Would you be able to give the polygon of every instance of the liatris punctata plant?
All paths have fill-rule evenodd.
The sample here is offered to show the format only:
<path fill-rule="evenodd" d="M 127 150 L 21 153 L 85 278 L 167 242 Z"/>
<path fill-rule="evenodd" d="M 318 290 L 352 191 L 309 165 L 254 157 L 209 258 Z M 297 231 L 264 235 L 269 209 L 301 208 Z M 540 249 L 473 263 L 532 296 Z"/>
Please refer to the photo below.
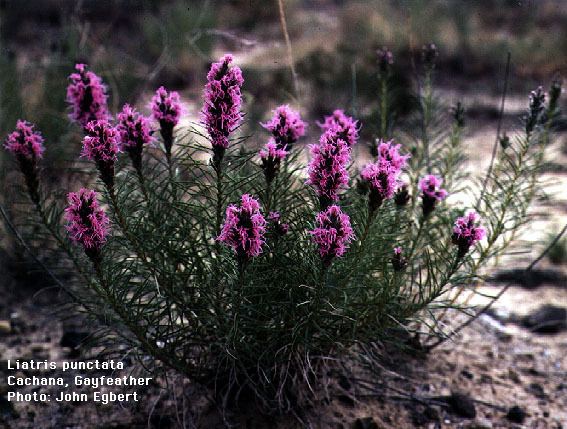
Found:
<path fill-rule="evenodd" d="M 522 129 L 510 130 L 507 150 L 497 146 L 492 168 L 487 173 L 463 175 L 465 110 L 446 108 L 433 94 L 431 66 L 414 89 L 423 109 L 396 130 L 396 144 L 386 140 L 373 145 L 374 157 L 366 167 L 350 153 L 359 131 L 357 122 L 341 111 L 323 120 L 323 135 L 306 135 L 311 144 L 309 165 L 302 164 L 299 147 L 289 150 L 304 131 L 303 122 L 286 108 L 277 109 L 273 119 L 264 125 L 273 135 L 264 149 L 253 149 L 266 142 L 233 138 L 242 118 L 242 74 L 229 54 L 214 64 L 205 80 L 203 119 L 210 144 L 202 145 L 198 129 L 172 135 L 178 150 L 164 153 L 151 142 L 148 121 L 128 106 L 119 113 L 115 127 L 106 116 L 87 123 L 82 155 L 94 161 L 90 175 L 80 176 L 89 189 L 70 194 L 68 203 L 56 193 L 45 194 L 37 162 L 43 153 L 43 141 L 29 124 L 21 122 L 5 144 L 28 180 L 30 162 L 37 180 L 24 188 L 34 209 L 13 213 L 23 226 L 19 235 L 29 240 L 31 250 L 58 255 L 47 259 L 52 277 L 69 292 L 95 333 L 92 337 L 120 359 L 126 348 L 150 370 L 172 369 L 210 390 L 219 403 L 228 404 L 237 391 L 253 394 L 264 411 L 298 411 L 314 400 L 318 382 L 334 363 L 353 358 L 368 362 L 373 359 L 365 347 L 383 340 L 402 345 L 409 331 L 425 347 L 450 336 L 453 313 L 444 309 L 467 307 L 468 298 L 457 300 L 461 293 L 474 294 L 487 262 L 510 247 L 529 218 L 528 209 L 539 188 L 538 179 L 557 116 L 560 90 L 554 82 L 548 96 L 532 95 Z M 168 93 L 159 99 L 156 120 L 180 118 L 167 110 L 178 102 Z M 53 239 L 53 246 L 33 247 L 38 234 Z M 130 162 L 121 162 L 119 148 L 127 153 L 138 172 L 132 175 Z M 90 107 L 72 118 L 81 121 L 93 112 Z M 349 186 L 360 170 L 359 186 Z M 458 203 L 466 193 L 469 204 Z M 450 193 L 456 197 L 440 203 Z"/>
<path fill-rule="evenodd" d="M 104 120 L 108 119 L 109 115 L 107 104 L 108 97 L 106 87 L 103 83 L 101 78 L 93 72 L 89 70 L 85 64 L 76 64 L 75 69 L 76 71 L 69 76 L 69 84 L 67 88 L 67 92 L 66 99 L 71 109 L 70 118 L 85 128 L 89 122 L 99 120 Z"/>
<path fill-rule="evenodd" d="M 160 124 L 160 132 L 162 137 L 167 160 L 169 165 L 170 164 L 174 135 L 173 136 L 174 127 L 178 124 L 181 112 L 181 107 L 179 94 L 175 91 L 168 91 L 162 85 L 156 92 L 152 98 L 151 102 L 152 116 Z"/>
<path fill-rule="evenodd" d="M 41 134 L 34 130 L 34 125 L 22 120 L 18 120 L 16 126 L 16 130 L 9 134 L 4 145 L 5 149 L 13 154 L 16 158 L 19 164 L 20 169 L 24 176 L 29 194 L 31 199 L 35 204 L 39 204 L 39 189 L 38 166 L 38 161 L 42 159 L 45 148 L 43 144 L 44 140 Z"/>

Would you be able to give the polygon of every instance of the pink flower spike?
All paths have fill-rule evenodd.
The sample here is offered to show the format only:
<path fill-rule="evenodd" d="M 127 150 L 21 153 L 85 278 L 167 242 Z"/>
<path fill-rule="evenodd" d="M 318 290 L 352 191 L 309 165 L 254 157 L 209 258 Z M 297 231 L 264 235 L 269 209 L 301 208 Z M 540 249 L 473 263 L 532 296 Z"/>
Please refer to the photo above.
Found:
<path fill-rule="evenodd" d="M 268 219 L 274 232 L 275 232 L 276 236 L 282 236 L 286 234 L 289 230 L 289 224 L 281 222 L 281 215 L 278 211 L 273 211 L 268 214 Z"/>
<path fill-rule="evenodd" d="M 241 198 L 241 202 L 238 206 L 233 204 L 229 205 L 226 210 L 225 221 L 222 227 L 221 232 L 217 240 L 232 248 L 236 252 L 239 262 L 243 263 L 247 261 L 251 258 L 259 256 L 262 252 L 262 248 L 265 242 L 264 236 L 266 232 L 266 220 L 260 210 L 260 205 L 256 199 L 245 193 Z"/>
<path fill-rule="evenodd" d="M 125 103 L 122 110 L 117 116 L 118 124 L 116 128 L 119 136 L 119 146 L 121 150 L 134 150 L 139 148 L 140 152 L 142 148 L 152 143 L 154 139 L 152 136 L 149 119 L 140 114 L 136 109 Z"/>
<path fill-rule="evenodd" d="M 117 154 L 120 150 L 118 144 L 118 134 L 115 128 L 106 120 L 90 121 L 85 128 L 86 134 L 83 140 L 83 147 L 81 156 L 97 163 L 107 163 L 117 161 Z"/>
<path fill-rule="evenodd" d="M 267 123 L 260 123 L 264 128 L 271 132 L 276 143 L 279 149 L 285 149 L 290 151 L 299 138 L 305 135 L 306 124 L 301 118 L 298 112 L 292 109 L 287 105 L 281 105 L 274 110 L 272 118 Z"/>
<path fill-rule="evenodd" d="M 317 123 L 324 131 L 334 130 L 338 137 L 346 142 L 349 147 L 352 147 L 357 141 L 359 136 L 358 133 L 360 127 L 357 121 L 351 117 L 344 114 L 343 110 L 336 109 L 331 116 L 326 116 L 323 123 Z"/>
<path fill-rule="evenodd" d="M 228 148 L 230 134 L 239 126 L 242 119 L 241 105 L 242 103 L 241 88 L 244 82 L 241 70 L 238 66 L 229 67 L 233 60 L 232 55 L 227 54 L 218 62 L 212 64 L 210 70 L 207 75 L 207 81 L 204 92 L 204 104 L 202 110 L 202 118 L 210 138 L 213 148 L 221 148 L 220 150 Z"/>
<path fill-rule="evenodd" d="M 343 256 L 347 250 L 349 244 L 354 238 L 354 233 L 351 225 L 349 216 L 341 211 L 340 207 L 336 205 L 331 205 L 325 211 L 319 212 L 316 216 L 316 227 L 309 232 L 312 236 L 313 241 L 317 244 L 320 256 L 326 266 L 330 265 L 333 258 Z"/>
<path fill-rule="evenodd" d="M 16 130 L 10 133 L 7 137 L 4 145 L 5 149 L 13 154 L 18 158 L 34 162 L 42 158 L 45 149 L 43 144 L 44 140 L 40 132 L 34 130 L 34 125 L 24 120 L 18 120 L 16 124 Z"/>
<path fill-rule="evenodd" d="M 339 199 L 339 191 L 348 185 L 349 178 L 347 167 L 350 160 L 350 149 L 344 140 L 337 138 L 333 130 L 328 130 L 321 136 L 319 144 L 310 146 L 312 158 L 308 167 L 308 173 L 309 177 L 307 183 L 313 186 L 320 199 L 322 208 L 326 208 L 330 203 Z"/>
<path fill-rule="evenodd" d="M 75 68 L 76 72 L 72 73 L 69 77 L 70 82 L 67 88 L 66 100 L 71 108 L 70 119 L 80 124 L 84 128 L 90 121 L 110 119 L 107 104 L 108 96 L 106 92 L 106 87 L 102 82 L 101 78 L 91 71 L 88 72 L 86 64 L 76 64 Z"/>
<path fill-rule="evenodd" d="M 400 144 L 395 145 L 392 140 L 385 142 L 382 140 L 377 141 L 378 153 L 378 157 L 379 161 L 386 162 L 394 169 L 399 170 L 406 167 L 408 161 L 411 156 L 410 154 L 400 155 L 399 150 L 401 146 Z"/>
<path fill-rule="evenodd" d="M 433 175 L 428 175 L 420 180 L 419 185 L 421 192 L 423 213 L 426 218 L 435 208 L 436 203 L 443 200 L 447 197 L 448 193 L 446 190 L 441 188 L 443 181 L 440 177 Z"/>
<path fill-rule="evenodd" d="M 78 193 L 72 192 L 68 194 L 68 206 L 65 210 L 65 218 L 68 223 L 66 227 L 70 237 L 73 241 L 82 245 L 89 256 L 95 255 L 101 248 L 106 241 L 109 230 L 109 219 L 104 210 L 100 208 L 97 199 L 98 195 L 94 190 L 80 189 Z"/>
<path fill-rule="evenodd" d="M 286 157 L 288 152 L 284 149 L 280 149 L 272 137 L 270 140 L 259 153 L 259 156 L 262 162 L 262 168 L 264 171 L 265 176 L 268 183 L 272 182 L 279 170 L 280 164 L 282 160 Z"/>
<path fill-rule="evenodd" d="M 403 255 L 403 250 L 402 248 L 398 246 L 393 249 L 393 257 L 392 255 L 391 262 L 395 272 L 403 271 L 407 265 L 407 260 Z"/>
<path fill-rule="evenodd" d="M 486 236 L 486 229 L 479 225 L 481 220 L 479 215 L 474 211 L 470 211 L 467 215 L 457 218 L 454 225 L 452 239 L 453 243 L 458 246 L 458 257 L 460 258 L 464 257 L 471 247 Z"/>
<path fill-rule="evenodd" d="M 181 113 L 180 95 L 175 91 L 168 91 L 162 85 L 155 93 L 151 100 L 152 117 L 162 125 L 166 124 L 172 128 L 178 124 Z"/>

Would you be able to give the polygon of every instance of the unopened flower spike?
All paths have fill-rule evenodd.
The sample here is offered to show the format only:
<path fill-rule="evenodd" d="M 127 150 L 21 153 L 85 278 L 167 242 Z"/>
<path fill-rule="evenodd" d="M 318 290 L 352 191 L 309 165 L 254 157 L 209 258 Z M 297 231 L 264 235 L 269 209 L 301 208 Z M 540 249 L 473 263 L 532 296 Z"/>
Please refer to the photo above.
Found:
<path fill-rule="evenodd" d="M 108 111 L 107 102 L 108 97 L 106 87 L 103 83 L 101 78 L 93 72 L 88 70 L 86 64 L 76 64 L 75 68 L 76 72 L 72 73 L 69 77 L 70 82 L 67 88 L 66 99 L 71 108 L 70 118 L 85 128 L 89 122 L 97 120 L 107 120 L 110 116 Z"/>
<path fill-rule="evenodd" d="M 394 271 L 398 272 L 403 271 L 406 267 L 408 263 L 406 258 L 404 257 L 403 253 L 404 253 L 402 248 L 398 246 L 393 249 L 393 254 L 391 258 L 391 261 Z"/>
<path fill-rule="evenodd" d="M 346 142 L 346 143 L 350 149 L 357 141 L 359 136 L 358 132 L 360 127 L 358 121 L 349 116 L 346 115 L 343 110 L 338 109 L 333 112 L 333 114 L 325 117 L 323 123 L 318 123 L 324 132 L 334 132 L 337 137 L 338 138 Z"/>
<path fill-rule="evenodd" d="M 117 116 L 118 123 L 116 128 L 119 136 L 119 146 L 122 151 L 128 153 L 136 170 L 141 171 L 142 163 L 142 155 L 143 149 L 154 141 L 151 130 L 149 119 L 142 115 L 134 108 L 128 104 L 124 104 L 122 111 Z"/>
<path fill-rule="evenodd" d="M 381 49 L 377 49 L 377 59 L 378 63 L 379 71 L 381 75 L 386 75 L 389 73 L 390 69 L 394 62 L 394 58 L 393 54 L 386 46 Z"/>
<path fill-rule="evenodd" d="M 394 201 L 397 207 L 401 208 L 407 205 L 411 197 L 408 190 L 409 186 L 407 183 L 402 183 L 398 188 L 398 189 L 394 196 Z"/>
<path fill-rule="evenodd" d="M 227 54 L 217 62 L 213 63 L 207 75 L 207 81 L 204 92 L 204 104 L 202 110 L 202 119 L 207 130 L 214 153 L 213 164 L 218 166 L 224 155 L 224 151 L 228 148 L 230 135 L 240 124 L 242 119 L 241 107 L 242 103 L 241 88 L 244 82 L 241 70 L 238 66 L 230 66 L 233 60 L 232 55 Z"/>
<path fill-rule="evenodd" d="M 178 124 L 181 113 L 181 107 L 179 94 L 175 91 L 168 91 L 162 85 L 153 96 L 151 101 L 152 115 L 155 120 L 159 122 L 160 126 L 160 132 L 163 139 L 167 160 L 169 164 L 171 160 L 171 152 L 173 144 L 173 133 L 174 127 Z"/>
<path fill-rule="evenodd" d="M 13 154 L 16 158 L 19 164 L 20 169 L 24 176 L 30 197 L 33 202 L 37 204 L 39 201 L 39 179 L 37 169 L 38 161 L 43 158 L 44 149 L 44 139 L 40 132 L 34 130 L 34 125 L 24 120 L 18 120 L 16 124 L 16 129 L 8 135 L 4 144 L 5 149 Z"/>
<path fill-rule="evenodd" d="M 335 205 L 331 205 L 326 210 L 319 212 L 316 216 L 316 226 L 313 230 L 309 231 L 315 244 L 318 246 L 318 250 L 323 262 L 324 266 L 329 266 L 334 258 L 343 256 L 346 252 L 350 243 L 354 238 L 354 232 L 351 225 L 349 216 L 341 210 L 339 206 Z"/>
<path fill-rule="evenodd" d="M 83 140 L 83 147 L 81 156 L 94 161 L 100 174 L 100 178 L 110 191 L 113 189 L 114 181 L 114 164 L 117 159 L 117 155 L 120 150 L 118 144 L 118 131 L 106 120 L 96 120 L 88 123 L 85 129 L 86 135 Z"/>
<path fill-rule="evenodd" d="M 270 139 L 270 140 L 259 153 L 260 158 L 262 163 L 261 166 L 264 172 L 267 183 L 271 183 L 279 171 L 281 162 L 287 155 L 287 151 L 284 149 L 278 148 L 278 146 L 274 139 Z"/>
<path fill-rule="evenodd" d="M 252 258 L 259 256 L 262 252 L 265 241 L 266 225 L 266 220 L 261 212 L 259 202 L 254 198 L 247 194 L 243 194 L 239 205 L 232 204 L 227 207 L 225 216 L 225 220 L 217 240 L 230 247 L 235 251 L 238 260 L 240 264 L 244 264 Z"/>
<path fill-rule="evenodd" d="M 437 46 L 433 43 L 429 43 L 422 46 L 422 60 L 425 68 L 430 70 L 435 67 L 436 60 L 439 54 Z"/>
<path fill-rule="evenodd" d="M 536 126 L 540 124 L 540 121 L 545 108 L 545 100 L 546 96 L 544 91 L 541 86 L 535 90 L 530 93 L 528 114 L 525 118 L 525 130 L 528 135 L 532 133 L 536 127 Z"/>
<path fill-rule="evenodd" d="M 271 229 L 276 236 L 279 237 L 285 235 L 289 230 L 289 224 L 282 222 L 281 216 L 280 212 L 276 211 L 271 211 L 268 216 L 268 220 L 270 224 Z"/>
<path fill-rule="evenodd" d="M 298 112 L 292 109 L 287 105 L 281 105 L 274 110 L 272 118 L 268 122 L 260 124 L 266 129 L 271 132 L 278 149 L 283 149 L 289 152 L 292 150 L 293 146 L 299 139 L 305 135 L 306 124 L 301 118 Z"/>
<path fill-rule="evenodd" d="M 81 189 L 77 192 L 72 192 L 68 194 L 68 206 L 65 210 L 65 218 L 67 222 L 66 228 L 72 241 L 76 242 L 82 246 L 86 254 L 95 262 L 98 260 L 100 250 L 106 241 L 109 231 L 109 219 L 104 210 L 99 205 L 98 200 L 98 194 L 93 190 Z"/>
<path fill-rule="evenodd" d="M 311 154 L 312 157 L 308 167 L 308 178 L 307 183 L 311 185 L 314 189 L 319 198 L 321 208 L 324 209 L 339 199 L 339 191 L 348 185 L 349 178 L 347 167 L 350 160 L 350 150 L 346 142 L 341 139 L 337 139 L 333 130 L 328 130 L 321 136 L 319 144 L 310 146 Z"/>
<path fill-rule="evenodd" d="M 480 226 L 480 216 L 475 211 L 471 211 L 466 215 L 456 219 L 453 229 L 452 242 L 458 246 L 458 253 L 457 255 L 459 259 L 464 257 L 468 253 L 469 249 L 486 236 L 486 231 L 484 227 Z"/>
<path fill-rule="evenodd" d="M 448 194 L 446 190 L 441 187 L 443 181 L 440 177 L 433 175 L 428 175 L 420 180 L 419 185 L 421 192 L 423 213 L 424 217 L 428 217 L 434 210 L 437 202 L 444 200 Z"/>
<path fill-rule="evenodd" d="M 465 110 L 461 102 L 457 102 L 456 106 L 453 109 L 453 116 L 455 123 L 459 128 L 463 128 L 465 124 Z"/>

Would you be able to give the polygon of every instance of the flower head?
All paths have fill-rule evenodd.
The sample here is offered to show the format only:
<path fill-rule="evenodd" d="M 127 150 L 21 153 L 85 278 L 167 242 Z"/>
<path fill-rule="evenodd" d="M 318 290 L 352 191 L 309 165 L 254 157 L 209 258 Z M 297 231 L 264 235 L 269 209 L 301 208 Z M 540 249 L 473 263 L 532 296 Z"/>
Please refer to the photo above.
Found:
<path fill-rule="evenodd" d="M 400 144 L 395 145 L 392 140 L 386 142 L 382 140 L 377 141 L 378 152 L 378 158 L 380 162 L 389 164 L 391 168 L 399 171 L 407 165 L 407 162 L 411 156 L 408 154 L 404 155 L 400 155 L 399 151 L 401 146 Z"/>
<path fill-rule="evenodd" d="M 150 144 L 153 140 L 149 119 L 140 114 L 136 109 L 125 103 L 121 112 L 117 115 L 118 123 L 116 128 L 119 136 L 120 149 L 125 150 L 133 150 L 137 148 L 141 149 L 145 146 Z"/>
<path fill-rule="evenodd" d="M 395 272 L 403 271 L 407 265 L 407 260 L 403 255 L 403 250 L 402 248 L 398 246 L 393 249 L 393 255 L 391 259 L 391 262 Z"/>
<path fill-rule="evenodd" d="M 204 93 L 204 103 L 202 111 L 202 117 L 213 146 L 225 149 L 229 147 L 229 136 L 236 129 L 240 123 L 242 118 L 241 107 L 242 102 L 241 89 L 244 81 L 240 67 L 235 66 L 231 67 L 229 66 L 233 59 L 232 55 L 227 54 L 218 62 L 212 64 L 210 70 L 207 75 L 207 82 Z"/>
<path fill-rule="evenodd" d="M 347 168 L 350 158 L 350 149 L 345 141 L 337 138 L 333 130 L 328 130 L 321 136 L 319 144 L 310 146 L 312 158 L 308 167 L 308 173 L 309 177 L 307 183 L 313 186 L 317 194 L 322 201 L 328 202 L 337 201 L 339 197 L 338 192 L 343 188 L 347 186 L 349 178 Z"/>
<path fill-rule="evenodd" d="M 78 193 L 72 192 L 68 194 L 68 206 L 65 210 L 65 218 L 68 223 L 66 227 L 70 237 L 74 241 L 82 245 L 87 250 L 91 250 L 98 251 L 106 241 L 109 230 L 109 219 L 104 210 L 100 208 L 97 199 L 98 194 L 94 190 L 80 189 Z"/>
<path fill-rule="evenodd" d="M 394 57 L 392 52 L 387 48 L 386 47 L 377 50 L 377 54 L 379 69 L 381 74 L 387 73 L 390 67 L 394 62 Z"/>
<path fill-rule="evenodd" d="M 437 202 L 446 198 L 448 194 L 446 190 L 441 188 L 443 181 L 440 177 L 433 175 L 428 175 L 420 180 L 419 187 L 421 191 L 423 213 L 426 218 L 434 210 Z"/>
<path fill-rule="evenodd" d="M 180 95 L 175 91 L 168 91 L 162 86 L 157 89 L 151 100 L 152 117 L 162 125 L 166 124 L 173 128 L 176 124 L 177 126 L 181 113 Z"/>
<path fill-rule="evenodd" d="M 273 138 L 259 151 L 259 156 L 262 162 L 262 168 L 264 171 L 267 182 L 271 182 L 275 177 L 279 170 L 280 165 L 281 161 L 287 156 L 287 152 L 285 149 L 279 148 L 277 144 Z"/>
<path fill-rule="evenodd" d="M 269 212 L 268 219 L 272 229 L 277 236 L 282 236 L 286 234 L 289 230 L 289 224 L 282 222 L 280 212 L 276 211 Z"/>
<path fill-rule="evenodd" d="M 342 212 L 339 206 L 335 205 L 331 205 L 324 211 L 319 212 L 316 216 L 316 226 L 313 230 L 309 231 L 312 236 L 313 241 L 317 244 L 320 255 L 326 265 L 329 265 L 334 257 L 339 257 L 343 256 L 347 249 L 349 244 L 354 238 L 354 233 L 350 223 L 350 219 L 348 215 Z"/>
<path fill-rule="evenodd" d="M 24 120 L 18 120 L 16 124 L 16 130 L 10 133 L 7 137 L 4 145 L 5 149 L 12 153 L 17 157 L 32 161 L 34 161 L 42 158 L 45 149 L 43 144 L 44 140 L 40 132 L 34 130 L 34 125 Z"/>
<path fill-rule="evenodd" d="M 118 134 L 116 129 L 106 120 L 90 121 L 85 128 L 86 134 L 83 140 L 83 146 L 81 156 L 98 163 L 103 162 L 107 163 L 116 161 L 119 150 L 118 141 Z"/>
<path fill-rule="evenodd" d="M 358 122 L 351 117 L 344 114 L 343 110 L 336 109 L 331 116 L 326 116 L 324 122 L 318 124 L 323 130 L 325 132 L 333 130 L 336 135 L 347 143 L 348 147 L 352 147 L 357 142 L 358 136 L 359 126 Z"/>
<path fill-rule="evenodd" d="M 239 206 L 232 204 L 227 207 L 226 211 L 225 220 L 220 234 L 217 240 L 234 249 L 240 261 L 245 261 L 253 257 L 259 256 L 262 252 L 262 248 L 265 242 L 264 237 L 266 230 L 266 220 L 260 210 L 260 205 L 256 199 L 245 193 L 241 198 L 241 202 Z"/>
<path fill-rule="evenodd" d="M 291 150 L 294 143 L 296 143 L 299 138 L 305 135 L 305 130 L 306 126 L 305 122 L 301 120 L 299 113 L 292 109 L 287 105 L 281 105 L 274 110 L 272 118 L 267 122 L 261 124 L 263 127 L 271 132 L 276 143 L 279 149 Z"/>
<path fill-rule="evenodd" d="M 72 73 L 69 77 L 70 82 L 67 88 L 66 99 L 71 108 L 70 118 L 84 127 L 91 121 L 109 119 L 109 114 L 107 104 L 108 96 L 106 92 L 106 87 L 102 82 L 101 78 L 91 71 L 88 72 L 86 64 L 76 64 L 75 68 L 76 72 Z"/>
<path fill-rule="evenodd" d="M 453 243 L 458 246 L 458 257 L 463 258 L 470 248 L 476 243 L 484 238 L 486 234 L 485 228 L 479 225 L 480 221 L 480 216 L 474 211 L 470 211 L 467 215 L 457 218 L 454 225 L 452 239 Z"/>

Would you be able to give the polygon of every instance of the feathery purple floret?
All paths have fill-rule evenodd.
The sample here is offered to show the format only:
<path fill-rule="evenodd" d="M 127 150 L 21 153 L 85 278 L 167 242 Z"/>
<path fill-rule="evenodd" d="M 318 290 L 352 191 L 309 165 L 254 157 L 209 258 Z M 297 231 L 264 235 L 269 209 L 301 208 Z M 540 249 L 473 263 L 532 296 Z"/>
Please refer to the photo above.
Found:
<path fill-rule="evenodd" d="M 107 102 L 108 96 L 106 92 L 106 87 L 102 82 L 101 78 L 91 71 L 88 72 L 86 64 L 76 64 L 75 68 L 76 72 L 72 73 L 69 77 L 70 82 L 67 88 L 66 99 L 71 108 L 70 118 L 84 127 L 91 121 L 108 119 L 110 115 L 108 111 Z"/>
<path fill-rule="evenodd" d="M 120 149 L 124 151 L 127 150 L 134 150 L 138 148 L 140 149 L 147 145 L 151 144 L 153 140 L 149 119 L 142 115 L 134 108 L 128 104 L 124 104 L 122 111 L 117 116 L 118 123 L 116 127 L 119 137 Z"/>
<path fill-rule="evenodd" d="M 260 210 L 260 205 L 256 199 L 245 193 L 241 198 L 241 202 L 239 206 L 232 204 L 227 207 L 226 211 L 225 220 L 220 234 L 217 240 L 232 248 L 236 253 L 240 261 L 245 261 L 253 257 L 259 256 L 262 252 L 262 248 L 265 242 L 264 237 L 266 230 L 266 220 Z"/>
<path fill-rule="evenodd" d="M 351 117 L 344 114 L 343 110 L 336 109 L 331 116 L 326 116 L 323 123 L 317 123 L 322 128 L 324 132 L 333 130 L 339 138 L 345 141 L 350 148 L 357 142 L 358 139 L 359 123 Z"/>
<path fill-rule="evenodd" d="M 66 227 L 70 237 L 74 241 L 82 245 L 88 253 L 90 251 L 98 251 L 106 241 L 109 230 L 109 219 L 104 210 L 100 208 L 97 199 L 98 194 L 94 190 L 80 189 L 78 193 L 72 192 L 68 194 L 68 206 L 65 210 L 65 218 L 68 223 Z"/>
<path fill-rule="evenodd" d="M 437 202 L 446 198 L 448 194 L 446 190 L 441 187 L 443 181 L 440 177 L 433 175 L 428 175 L 420 180 L 419 185 L 421 192 L 423 213 L 426 218 L 434 210 Z"/>
<path fill-rule="evenodd" d="M 284 149 L 288 151 L 291 151 L 293 144 L 297 142 L 299 138 L 305 135 L 306 124 L 301 118 L 298 112 L 292 109 L 287 105 L 281 105 L 274 110 L 272 118 L 267 122 L 261 124 L 263 127 L 271 132 L 276 143 L 279 149 Z"/>
<path fill-rule="evenodd" d="M 347 167 L 350 160 L 350 151 L 349 147 L 345 141 L 338 138 L 332 129 L 323 133 L 318 144 L 310 146 L 312 158 L 308 167 L 308 173 L 309 177 L 307 183 L 313 186 L 321 201 L 324 202 L 323 208 L 330 202 L 337 201 L 339 197 L 338 192 L 343 188 L 347 186 L 349 178 Z"/>
<path fill-rule="evenodd" d="M 354 233 L 350 223 L 350 219 L 348 215 L 342 212 L 339 206 L 335 205 L 331 205 L 324 211 L 319 212 L 316 216 L 316 227 L 309 232 L 312 236 L 313 241 L 317 244 L 320 255 L 325 265 L 329 265 L 334 257 L 339 257 L 343 256 L 347 249 L 349 244 L 354 238 Z"/>
<path fill-rule="evenodd" d="M 172 128 L 178 124 L 181 113 L 180 95 L 175 91 L 168 91 L 162 85 L 155 93 L 151 100 L 152 117 L 159 122 L 162 127 L 166 125 Z"/>
<path fill-rule="evenodd" d="M 402 170 L 406 165 L 410 155 L 400 155 L 399 152 L 400 145 L 394 145 L 393 141 L 383 142 L 378 143 L 378 160 L 365 166 L 361 173 L 362 180 L 367 183 L 370 189 L 369 202 L 371 211 L 375 210 L 381 205 L 384 200 L 392 198 L 401 182 L 399 178 Z"/>
<path fill-rule="evenodd" d="M 42 158 L 45 149 L 43 144 L 44 140 L 40 132 L 34 130 L 34 125 L 24 120 L 18 120 L 16 124 L 16 130 L 10 133 L 7 137 L 4 145 L 5 149 L 12 153 L 19 159 L 23 158 L 27 160 L 34 161 Z"/>
<path fill-rule="evenodd" d="M 260 151 L 259 156 L 262 162 L 262 168 L 264 172 L 266 179 L 268 183 L 272 182 L 279 170 L 280 165 L 282 160 L 287 156 L 287 150 L 279 148 L 277 144 L 272 137 Z"/>
<path fill-rule="evenodd" d="M 483 239 L 486 235 L 486 229 L 479 225 L 480 221 L 480 216 L 474 211 L 470 211 L 467 215 L 457 218 L 454 225 L 452 239 L 453 243 L 458 246 L 458 256 L 463 257 L 474 244 Z"/>
<path fill-rule="evenodd" d="M 117 161 L 117 154 L 119 151 L 117 130 L 106 120 L 96 120 L 88 123 L 85 129 L 86 135 L 83 140 L 83 146 L 81 156 L 98 163 L 107 163 Z"/>
<path fill-rule="evenodd" d="M 238 66 L 229 66 L 233 59 L 232 55 L 227 54 L 218 62 L 212 64 L 210 70 L 207 75 L 207 82 L 204 93 L 204 105 L 202 111 L 202 117 L 213 146 L 225 149 L 229 147 L 229 136 L 236 129 L 240 123 L 242 118 L 241 107 L 242 102 L 241 91 L 241 87 L 244 81 L 241 70 Z"/>

